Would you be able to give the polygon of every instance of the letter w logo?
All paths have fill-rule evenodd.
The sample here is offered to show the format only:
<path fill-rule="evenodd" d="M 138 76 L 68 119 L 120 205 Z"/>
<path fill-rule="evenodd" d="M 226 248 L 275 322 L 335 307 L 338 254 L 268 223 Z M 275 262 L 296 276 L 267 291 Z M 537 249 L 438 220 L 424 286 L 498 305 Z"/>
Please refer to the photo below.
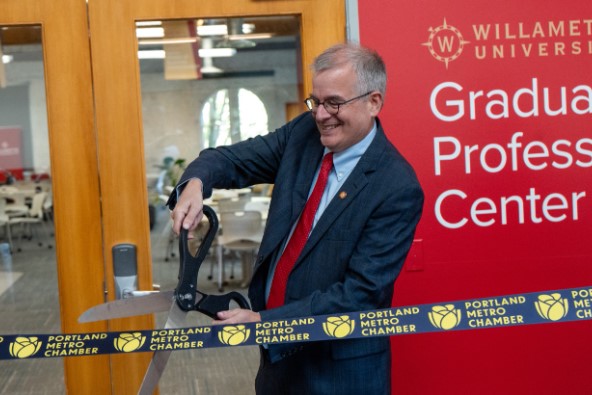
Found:
<path fill-rule="evenodd" d="M 443 53 L 448 53 L 452 52 L 454 44 L 455 36 L 438 36 L 437 39 L 439 47 L 440 52 Z"/>
<path fill-rule="evenodd" d="M 428 30 L 430 33 L 428 41 L 421 44 L 427 47 L 431 55 L 439 61 L 444 62 L 447 69 L 450 62 L 458 58 L 462 52 L 464 45 L 470 42 L 464 40 L 460 31 L 452 25 L 447 25 L 445 18 L 442 25 L 434 28 L 430 27 Z"/>

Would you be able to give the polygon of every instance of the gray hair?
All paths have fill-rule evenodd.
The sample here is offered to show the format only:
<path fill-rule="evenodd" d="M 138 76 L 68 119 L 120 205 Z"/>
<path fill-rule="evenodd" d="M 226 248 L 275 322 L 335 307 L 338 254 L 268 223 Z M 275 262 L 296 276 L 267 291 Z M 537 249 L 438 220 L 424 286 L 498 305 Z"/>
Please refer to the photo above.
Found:
<path fill-rule="evenodd" d="M 379 54 L 373 50 L 354 43 L 346 43 L 332 46 L 321 53 L 314 61 L 311 67 L 312 71 L 316 74 L 322 71 L 340 66 L 347 63 L 352 65 L 357 76 L 359 94 L 363 94 L 371 91 L 379 91 L 384 97 L 386 89 L 386 68 L 384 62 Z"/>

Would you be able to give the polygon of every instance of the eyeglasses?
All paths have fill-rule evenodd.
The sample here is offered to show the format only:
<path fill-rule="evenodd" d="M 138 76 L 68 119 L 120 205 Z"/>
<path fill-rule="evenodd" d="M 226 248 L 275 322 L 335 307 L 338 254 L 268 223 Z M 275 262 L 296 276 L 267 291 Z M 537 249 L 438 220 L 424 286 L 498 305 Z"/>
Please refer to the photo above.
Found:
<path fill-rule="evenodd" d="M 321 104 L 329 114 L 333 115 L 337 115 L 339 111 L 340 107 L 351 102 L 364 97 L 372 93 L 370 90 L 369 92 L 345 101 L 339 102 L 331 99 L 326 101 L 322 102 L 312 96 L 304 100 L 304 102 L 307 107 L 312 113 L 316 113 L 316 112 Z"/>

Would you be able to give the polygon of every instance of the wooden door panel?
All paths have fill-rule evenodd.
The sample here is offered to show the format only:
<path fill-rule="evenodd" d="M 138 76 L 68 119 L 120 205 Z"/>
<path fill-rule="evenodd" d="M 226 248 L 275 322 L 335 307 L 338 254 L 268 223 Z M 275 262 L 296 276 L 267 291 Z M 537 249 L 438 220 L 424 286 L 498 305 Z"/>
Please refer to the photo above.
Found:
<path fill-rule="evenodd" d="M 345 36 L 345 10 L 343 0 L 269 0 L 89 0 L 88 4 L 82 0 L 3 0 L 0 24 L 37 24 L 42 25 L 51 165 L 54 195 L 56 251 L 58 269 L 62 330 L 66 333 L 153 328 L 152 316 L 138 317 L 106 323 L 78 324 L 77 317 L 89 307 L 104 302 L 106 287 L 108 299 L 112 300 L 114 293 L 111 248 L 118 243 L 130 243 L 137 246 L 139 289 L 150 289 L 152 282 L 147 193 L 135 25 L 136 20 L 201 18 L 255 15 L 297 15 L 301 18 L 303 92 L 311 91 L 311 77 L 308 67 L 314 56 L 329 45 L 343 40 Z M 65 358 L 67 392 L 77 394 L 103 393 L 127 394 L 136 392 L 150 357 L 150 354 Z M 326 23 L 328 15 L 332 23 Z"/>
<path fill-rule="evenodd" d="M 142 127 L 140 80 L 135 29 L 135 21 L 152 20 L 243 16 L 252 15 L 298 15 L 301 19 L 303 92 L 311 91 L 311 78 L 308 66 L 314 57 L 330 44 L 343 41 L 345 36 L 345 9 L 343 0 L 306 1 L 300 0 L 279 1 L 249 0 L 89 0 L 89 14 L 96 113 L 99 166 L 102 197 L 106 278 L 112 278 L 112 264 L 109 252 L 113 245 L 122 242 L 134 243 L 138 248 L 138 259 L 139 289 L 149 289 L 152 283 L 151 256 L 149 248 L 149 231 L 147 190 Z M 137 390 L 148 361 L 145 355 L 135 354 L 112 357 L 113 393 L 122 394 L 132 393 Z M 151 327 L 152 321 L 144 316 L 113 324 L 113 329 L 141 329 Z M 108 280 L 108 293 L 113 296 L 113 284 Z M 331 23 L 327 23 L 327 15 L 331 15 Z"/>
<path fill-rule="evenodd" d="M 140 81 L 135 28 L 136 21 L 153 20 L 244 16 L 253 15 L 299 15 L 301 20 L 303 91 L 310 92 L 312 84 L 308 66 L 314 57 L 329 45 L 343 41 L 345 37 L 345 9 L 343 0 L 305 1 L 300 0 L 280 1 L 246 0 L 89 0 L 89 17 L 92 42 L 92 58 L 96 108 L 103 216 L 106 278 L 112 278 L 112 264 L 109 252 L 112 246 L 121 242 L 130 242 L 138 247 L 139 289 L 149 289 L 152 283 L 151 256 L 149 248 L 149 222 L 146 208 L 148 204 L 142 126 Z M 145 355 L 135 354 L 112 358 L 113 392 L 119 394 L 132 393 L 137 390 L 148 361 Z M 117 329 L 142 329 L 152 326 L 152 321 L 142 317 L 115 324 Z M 113 295 L 112 282 L 107 282 L 109 295 Z M 327 15 L 331 15 L 331 23 L 327 23 Z"/>
<path fill-rule="evenodd" d="M 86 3 L 79 0 L 2 0 L 0 16 L 0 25 L 41 25 L 42 30 L 52 184 L 54 195 L 54 212 L 56 251 L 62 331 L 68 333 L 98 331 L 106 331 L 106 323 L 80 325 L 77 321 L 78 316 L 89 306 L 104 302 L 103 283 L 104 277 L 96 141 L 94 133 L 92 85 Z M 64 358 L 66 379 L 68 393 L 110 393 L 109 356 Z"/>

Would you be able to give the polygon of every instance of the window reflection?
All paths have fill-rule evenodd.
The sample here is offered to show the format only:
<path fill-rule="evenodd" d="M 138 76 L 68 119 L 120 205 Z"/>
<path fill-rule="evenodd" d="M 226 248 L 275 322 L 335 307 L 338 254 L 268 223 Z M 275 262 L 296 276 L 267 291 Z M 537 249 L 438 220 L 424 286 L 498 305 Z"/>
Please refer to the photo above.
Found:
<path fill-rule="evenodd" d="M 0 26 L 0 246 L 0 333 L 9 334 L 44 333 L 61 333 L 57 272 L 53 233 L 53 203 L 50 176 L 50 159 L 41 26 Z M 30 360 L 23 364 L 0 360 L 0 393 L 24 393 L 32 391 L 31 377 L 34 371 L 35 382 L 43 384 L 43 390 L 49 393 L 65 393 L 63 362 L 60 358 Z M 32 215 L 33 209 L 40 214 L 36 221 Z"/>
<path fill-rule="evenodd" d="M 300 21 L 298 16 L 275 16 L 155 21 L 136 22 L 140 76 L 145 160 L 149 193 L 153 205 L 163 206 L 163 197 L 174 183 L 170 164 L 177 164 L 176 171 L 188 163 L 204 148 L 233 143 L 258 135 L 263 135 L 285 123 L 289 104 L 301 103 L 300 42 Z"/>
<path fill-rule="evenodd" d="M 218 91 L 207 100 L 203 107 L 201 116 L 203 147 L 206 148 L 235 143 L 259 135 L 268 134 L 268 118 L 265 106 L 256 94 L 246 89 L 223 89 Z"/>
<path fill-rule="evenodd" d="M 13 175 L 18 180 L 42 177 L 47 178 L 49 174 L 50 162 L 43 62 L 43 56 L 41 40 L 41 30 L 39 26 L 22 26 L 10 27 L 0 27 L 0 52 L 2 56 L 0 71 L 0 182 L 7 182 L 7 176 Z"/>
<path fill-rule="evenodd" d="M 298 16 L 278 16 L 156 21 L 143 21 L 136 24 L 140 75 L 145 165 L 150 198 L 152 266 L 153 281 L 165 289 L 173 289 L 176 279 L 175 266 L 168 263 L 177 249 L 175 235 L 171 233 L 170 215 L 164 204 L 183 168 L 205 148 L 234 143 L 258 135 L 266 134 L 285 123 L 295 102 L 302 108 L 300 64 L 300 20 Z M 269 194 L 272 186 L 264 185 L 259 188 L 261 194 Z M 166 376 L 160 383 L 166 388 Z M 201 280 L 208 281 L 205 273 Z"/>

